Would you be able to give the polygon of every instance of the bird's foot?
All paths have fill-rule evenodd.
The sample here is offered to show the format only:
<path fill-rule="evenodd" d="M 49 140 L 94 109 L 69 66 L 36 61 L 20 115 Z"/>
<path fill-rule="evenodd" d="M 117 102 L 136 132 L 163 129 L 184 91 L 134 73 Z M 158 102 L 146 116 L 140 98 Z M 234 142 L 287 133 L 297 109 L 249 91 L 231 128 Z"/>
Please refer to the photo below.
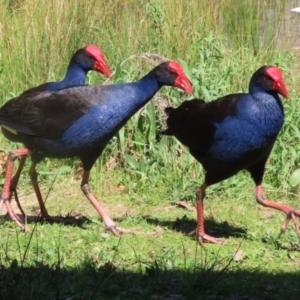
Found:
<path fill-rule="evenodd" d="M 216 244 L 223 244 L 223 239 L 219 238 L 216 238 L 208 235 L 204 233 L 205 234 L 198 234 L 198 241 L 200 245 L 204 248 L 205 248 L 204 241 L 205 240 L 211 243 Z"/>
<path fill-rule="evenodd" d="M 198 237 L 198 241 L 201 247 L 205 248 L 204 241 L 206 241 L 215 244 L 223 244 L 223 239 L 219 238 L 216 238 L 206 234 L 205 232 L 200 233 L 200 231 L 198 234 L 196 229 L 191 232 L 187 234 L 190 235 L 194 235 L 196 232 Z"/>
<path fill-rule="evenodd" d="M 13 186 L 11 186 L 10 189 L 10 199 L 13 194 L 15 199 L 15 200 L 20 211 L 24 218 L 26 215 L 23 209 L 19 200 L 18 194 L 16 188 Z M 11 199 L 8 200 L 11 201 Z"/>
<path fill-rule="evenodd" d="M 115 225 L 109 225 L 111 226 L 106 225 L 105 228 L 107 230 L 111 231 L 115 236 L 120 237 L 120 234 L 132 234 L 136 235 L 143 234 L 153 235 L 153 236 L 158 234 L 158 231 L 152 232 L 144 232 L 133 230 L 121 228 Z"/>
<path fill-rule="evenodd" d="M 25 232 L 25 233 L 30 231 L 27 227 L 23 222 L 21 219 L 14 211 L 9 200 L 7 199 L 1 199 L 4 203 L 6 207 L 7 211 L 7 215 L 11 221 L 13 221 L 21 230 Z"/>
<path fill-rule="evenodd" d="M 278 240 L 281 236 L 281 235 L 285 233 L 287 229 L 287 227 L 290 221 L 291 221 L 294 223 L 295 229 L 299 239 L 300 239 L 300 231 L 299 226 L 297 221 L 297 217 L 300 218 L 300 211 L 295 209 L 291 208 L 289 212 L 285 212 L 287 216 L 287 217 L 282 226 L 281 227 L 280 232 L 278 238 Z"/>
<path fill-rule="evenodd" d="M 257 192 L 256 199 L 258 203 L 265 207 L 267 207 L 275 209 L 281 211 L 286 214 L 286 218 L 282 226 L 281 225 L 280 233 L 278 237 L 278 238 L 282 237 L 280 236 L 285 233 L 288 225 L 291 220 L 294 223 L 295 229 L 300 240 L 300 231 L 299 226 L 297 221 L 297 217 L 300 218 L 300 210 L 295 209 L 292 207 L 279 203 L 274 202 L 264 198 L 264 197 L 261 191 L 261 187 L 259 185 L 257 188 Z"/>

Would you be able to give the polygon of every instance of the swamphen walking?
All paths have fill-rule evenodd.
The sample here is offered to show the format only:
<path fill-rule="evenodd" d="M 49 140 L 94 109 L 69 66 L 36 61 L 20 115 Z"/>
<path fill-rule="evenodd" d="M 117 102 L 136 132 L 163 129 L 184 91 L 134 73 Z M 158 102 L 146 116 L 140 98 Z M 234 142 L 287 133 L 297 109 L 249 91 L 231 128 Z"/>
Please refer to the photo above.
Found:
<path fill-rule="evenodd" d="M 16 134 L 28 150 L 20 155 L 31 155 L 32 161 L 31 176 L 37 183 L 35 167 L 44 157 L 57 158 L 79 157 L 82 162 L 84 170 L 81 185 L 82 190 L 90 202 L 101 216 L 107 229 L 112 231 L 116 236 L 120 232 L 128 232 L 127 230 L 117 227 L 90 190 L 88 182 L 91 168 L 110 140 L 127 121 L 130 117 L 149 101 L 162 86 L 167 85 L 177 87 L 192 95 L 193 91 L 191 84 L 178 63 L 174 61 L 169 61 L 159 65 L 138 81 L 130 83 L 125 83 L 103 86 L 88 86 L 68 88 L 55 92 L 31 93 L 12 99 L 0 108 L 0 123 Z M 16 219 L 9 200 L 10 188 L 8 183 L 11 176 L 12 166 L 7 170 L 5 183 L 3 189 L 2 196 L 10 216 L 24 230 L 23 224 Z M 43 203 L 39 189 L 36 194 L 40 198 L 39 203 Z M 10 155 L 10 163 L 13 159 L 13 155 Z"/>
<path fill-rule="evenodd" d="M 21 94 L 20 98 L 33 92 L 53 91 L 65 88 L 84 85 L 86 76 L 91 69 L 101 73 L 107 77 L 111 76 L 110 70 L 105 60 L 103 53 L 96 45 L 91 44 L 76 51 L 73 55 L 69 63 L 66 74 L 63 80 L 58 82 L 51 82 L 45 83 L 27 90 Z M 13 162 L 16 157 L 21 155 L 22 157 L 17 171 L 13 179 L 9 178 L 7 184 L 10 184 L 10 189 L 14 194 L 18 207 L 24 216 L 24 212 L 19 201 L 16 189 L 21 172 L 24 166 L 27 155 L 23 154 L 29 151 L 26 149 L 20 149 L 11 152 L 9 160 Z M 22 142 L 22 138 L 14 133 L 8 128 L 1 126 L 1 130 L 5 137 L 14 142 Z M 42 201 L 40 205 L 43 217 L 49 217 Z M 37 182 L 35 177 L 31 177 L 34 189 L 38 192 Z M 10 199 L 13 193 L 10 193 Z M 38 199 L 42 199 L 39 196 Z"/>
<path fill-rule="evenodd" d="M 262 182 L 266 163 L 279 132 L 284 122 L 284 109 L 278 93 L 288 99 L 288 92 L 283 80 L 281 72 L 276 66 L 263 66 L 254 73 L 249 83 L 249 93 L 228 95 L 208 103 L 199 99 L 184 102 L 176 109 L 169 107 L 165 110 L 168 116 L 167 123 L 168 129 L 162 134 L 173 135 L 188 148 L 192 156 L 203 165 L 206 172 L 204 184 L 196 191 L 197 215 L 197 231 L 199 243 L 203 246 L 203 240 L 218 244 L 220 240 L 205 234 L 203 213 L 204 209 L 203 202 L 207 187 L 230 177 L 242 170 L 247 170 L 256 184 L 256 199 L 259 204 L 282 211 L 288 216 L 281 229 L 281 233 L 285 232 L 290 218 L 294 222 L 298 235 L 299 231 L 296 218 L 300 216 L 300 210 L 265 199 L 263 195 Z"/>

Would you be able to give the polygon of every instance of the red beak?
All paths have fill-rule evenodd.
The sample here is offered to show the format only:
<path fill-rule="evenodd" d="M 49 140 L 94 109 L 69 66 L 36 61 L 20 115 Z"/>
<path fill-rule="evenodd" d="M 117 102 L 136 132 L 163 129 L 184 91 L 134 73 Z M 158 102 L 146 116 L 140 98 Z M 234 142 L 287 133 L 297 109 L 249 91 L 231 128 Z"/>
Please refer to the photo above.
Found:
<path fill-rule="evenodd" d="M 97 60 L 94 65 L 93 69 L 96 71 L 100 72 L 101 73 L 107 77 L 110 78 L 111 76 L 111 72 L 109 68 L 104 59 L 100 59 L 102 60 Z"/>
<path fill-rule="evenodd" d="M 267 68 L 266 73 L 273 81 L 273 90 L 280 94 L 286 98 L 290 97 L 289 96 L 289 94 L 284 82 L 282 78 L 282 74 L 280 69 L 276 67 L 272 66 L 271 66 Z"/>
<path fill-rule="evenodd" d="M 274 90 L 275 90 L 280 94 L 286 98 L 289 98 L 289 94 L 287 89 L 283 81 L 284 80 L 279 80 L 275 82 L 274 83 L 274 88 L 273 86 Z"/>
<path fill-rule="evenodd" d="M 192 95 L 193 93 L 193 88 L 190 81 L 189 80 L 184 74 L 179 75 L 175 81 L 174 86 L 179 88 Z"/>

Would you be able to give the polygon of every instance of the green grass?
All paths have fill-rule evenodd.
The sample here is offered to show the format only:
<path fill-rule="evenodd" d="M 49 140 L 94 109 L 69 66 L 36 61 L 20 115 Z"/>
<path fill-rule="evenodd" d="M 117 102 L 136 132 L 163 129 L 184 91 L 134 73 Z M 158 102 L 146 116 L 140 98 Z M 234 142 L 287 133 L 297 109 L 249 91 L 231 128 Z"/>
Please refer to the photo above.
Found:
<path fill-rule="evenodd" d="M 207 245 L 206 250 L 200 248 L 195 239 L 186 234 L 195 228 L 196 220 L 195 212 L 172 205 L 174 201 L 185 200 L 191 208 L 194 204 L 195 192 L 204 179 L 203 169 L 175 139 L 158 135 L 165 125 L 164 108 L 169 105 L 177 106 L 189 97 L 176 89 L 164 87 L 147 106 L 136 114 L 109 144 L 91 171 L 91 189 L 119 226 L 149 232 L 157 231 L 157 235 L 125 235 L 120 239 L 105 231 L 102 222 L 80 190 L 81 168 L 77 160 L 46 160 L 38 165 L 39 179 L 44 198 L 48 194 L 46 205 L 51 215 L 67 216 L 68 225 L 36 222 L 35 214 L 37 203 L 27 174 L 29 166 L 28 162 L 18 188 L 20 198 L 29 216 L 28 223 L 31 233 L 23 234 L 10 221 L 0 218 L 0 299 L 237 299 L 299 299 L 299 242 L 292 224 L 282 239 L 276 240 L 285 215 L 260 206 L 255 202 L 254 186 L 248 174 L 243 172 L 208 189 L 205 205 L 207 231 L 214 235 L 224 237 L 225 245 Z M 0 16 L 0 92 L 2 103 L 28 88 L 46 81 L 62 78 L 70 56 L 78 48 L 92 42 L 101 47 L 115 75 L 109 82 L 134 81 L 166 58 L 179 60 L 192 81 L 196 96 L 209 101 L 226 94 L 246 91 L 252 73 L 263 64 L 274 64 L 281 67 L 291 98 L 283 101 L 287 120 L 268 161 L 264 182 L 267 198 L 299 208 L 299 176 L 297 171 L 300 163 L 299 72 L 297 68 L 297 51 L 291 51 L 291 45 L 298 34 L 287 27 L 299 25 L 299 15 L 286 15 L 285 1 L 241 1 L 130 0 L 110 1 L 44 1 L 40 0 L 16 1 L 3 0 Z M 0 136 L 0 149 L 7 152 L 20 146 L 8 142 Z M 92 72 L 88 77 L 88 84 L 102 84 L 103 78 Z M 275 48 L 278 35 L 281 43 Z"/>
<path fill-rule="evenodd" d="M 81 213 L 81 217 L 72 218 L 75 224 L 67 225 L 40 223 L 29 223 L 32 234 L 23 234 L 10 223 L 2 221 L 0 259 L 1 271 L 0 275 L 1 299 L 55 299 L 120 299 L 156 299 L 189 299 L 194 295 L 196 299 L 215 299 L 222 296 L 231 299 L 234 295 L 281 299 L 285 297 L 296 300 L 298 295 L 299 244 L 292 226 L 280 240 L 276 240 L 284 216 L 277 212 L 263 208 L 256 204 L 252 184 L 248 181 L 242 189 L 232 187 L 220 193 L 210 191 L 206 201 L 206 224 L 208 232 L 225 238 L 226 244 L 222 246 L 208 244 L 206 251 L 199 247 L 194 238 L 187 235 L 195 226 L 195 212 L 173 206 L 172 187 L 155 187 L 155 181 L 150 178 L 146 189 L 134 189 L 130 184 L 125 192 L 119 192 L 115 185 L 122 171 L 105 170 L 105 177 L 97 182 L 92 181 L 93 190 L 120 227 L 158 232 L 155 237 L 146 235 L 123 235 L 122 240 L 106 232 L 97 215 L 79 191 L 80 180 L 74 182 L 69 179 L 56 182 L 47 201 L 47 206 L 52 215 L 65 215 L 69 212 L 74 215 Z M 282 193 L 269 192 L 268 197 L 297 207 L 297 197 L 283 197 Z M 193 192 L 198 184 L 192 182 L 190 189 Z M 238 249 L 241 256 L 231 261 Z M 242 174 L 239 179 L 247 180 L 246 175 Z"/>

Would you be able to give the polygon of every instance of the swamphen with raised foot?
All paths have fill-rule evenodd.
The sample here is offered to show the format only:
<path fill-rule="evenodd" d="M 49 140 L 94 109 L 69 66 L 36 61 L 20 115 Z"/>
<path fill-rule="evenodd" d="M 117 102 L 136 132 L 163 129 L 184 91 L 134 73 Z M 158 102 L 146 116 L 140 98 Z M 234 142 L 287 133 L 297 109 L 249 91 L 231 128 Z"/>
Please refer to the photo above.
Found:
<path fill-rule="evenodd" d="M 65 88 L 85 85 L 85 79 L 87 74 L 91 69 L 101 73 L 107 77 L 111 76 L 110 70 L 105 60 L 103 53 L 96 45 L 91 44 L 76 51 L 71 58 L 66 74 L 63 80 L 58 82 L 48 82 L 32 88 L 22 93 L 20 97 L 36 92 L 51 91 L 59 90 Z M 20 204 L 17 194 L 16 189 L 21 172 L 24 166 L 27 155 L 28 149 L 19 149 L 11 152 L 9 159 L 12 163 L 16 157 L 21 155 L 22 157 L 17 171 L 13 179 L 9 178 L 7 184 L 10 184 L 11 194 L 10 192 L 9 201 L 13 192 L 14 192 L 18 207 L 24 216 L 24 212 Z M 4 126 L 1 126 L 1 130 L 5 137 L 14 142 L 22 142 L 22 138 Z M 43 202 L 40 202 L 41 210 L 43 217 L 49 216 L 44 206 Z M 39 192 L 36 179 L 32 176 L 32 181 L 35 191 Z M 9 167 L 12 164 L 8 164 Z M 38 199 L 42 199 L 39 196 Z M 19 218 L 16 215 L 15 218 Z"/>
<path fill-rule="evenodd" d="M 288 92 L 283 80 L 281 72 L 276 66 L 263 66 L 254 73 L 249 83 L 249 93 L 228 95 L 208 103 L 199 99 L 184 102 L 176 109 L 169 107 L 165 110 L 168 116 L 167 123 L 168 129 L 162 134 L 173 135 L 188 148 L 193 157 L 202 164 L 206 172 L 205 181 L 196 193 L 197 213 L 197 231 L 199 243 L 203 246 L 203 240 L 218 244 L 220 240 L 205 234 L 203 213 L 204 209 L 203 202 L 207 187 L 230 177 L 242 170 L 247 170 L 256 184 L 256 199 L 259 204 L 282 211 L 288 216 L 280 230 L 284 232 L 290 219 L 294 222 L 298 235 L 299 231 L 296 218 L 300 216 L 300 210 L 265 199 L 263 195 L 262 182 L 266 163 L 279 132 L 284 122 L 284 109 L 278 93 L 288 99 Z"/>
<path fill-rule="evenodd" d="M 83 175 L 81 185 L 83 192 L 102 218 L 106 227 L 116 235 L 120 232 L 128 232 L 127 230 L 117 227 L 90 190 L 88 182 L 91 168 L 110 140 L 127 121 L 130 117 L 149 101 L 161 87 L 165 85 L 177 87 L 192 95 L 193 91 L 191 84 L 178 63 L 174 61 L 169 61 L 159 65 L 138 81 L 130 83 L 125 83 L 103 86 L 89 86 L 68 88 L 55 92 L 31 93 L 9 100 L 0 110 L 0 124 L 5 126 L 17 135 L 28 150 L 20 155 L 31 155 L 32 161 L 30 172 L 32 177 L 37 183 L 35 167 L 44 157 L 59 158 L 79 157 L 83 166 Z M 20 227 L 24 228 L 22 224 L 15 219 L 15 215 L 10 205 L 9 197 L 10 189 L 7 179 L 5 181 L 2 196 L 10 216 Z M 11 177 L 12 167 L 6 171 L 6 179 Z M 42 204 L 42 198 L 39 190 L 37 196 Z"/>

